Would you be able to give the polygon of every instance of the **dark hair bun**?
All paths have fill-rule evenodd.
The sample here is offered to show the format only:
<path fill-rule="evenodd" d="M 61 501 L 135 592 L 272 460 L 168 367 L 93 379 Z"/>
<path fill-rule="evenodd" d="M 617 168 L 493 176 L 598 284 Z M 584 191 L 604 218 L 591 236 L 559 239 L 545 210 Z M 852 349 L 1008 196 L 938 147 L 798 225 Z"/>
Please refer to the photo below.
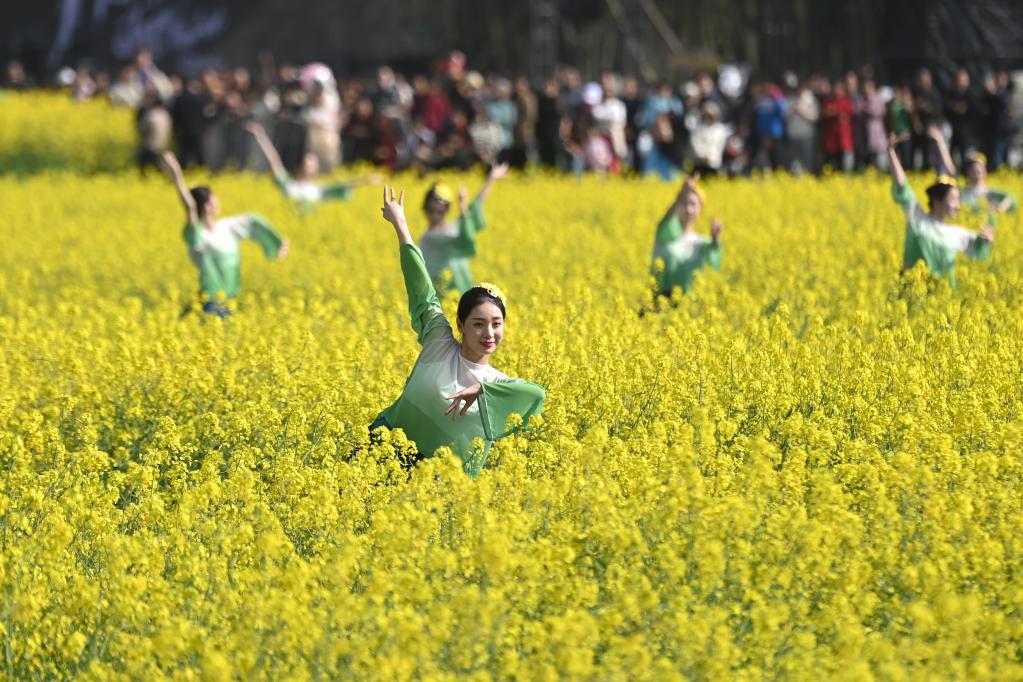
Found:
<path fill-rule="evenodd" d="M 474 286 L 463 293 L 459 301 L 457 312 L 457 318 L 460 323 L 464 323 L 474 309 L 478 306 L 485 303 L 491 303 L 497 306 L 501 312 L 502 317 L 506 317 L 506 307 L 504 301 L 484 287 Z"/>
<path fill-rule="evenodd" d="M 191 189 L 190 193 L 196 205 L 196 209 L 199 217 L 203 218 L 205 214 L 205 209 L 211 198 L 212 192 L 208 186 L 198 186 Z"/>

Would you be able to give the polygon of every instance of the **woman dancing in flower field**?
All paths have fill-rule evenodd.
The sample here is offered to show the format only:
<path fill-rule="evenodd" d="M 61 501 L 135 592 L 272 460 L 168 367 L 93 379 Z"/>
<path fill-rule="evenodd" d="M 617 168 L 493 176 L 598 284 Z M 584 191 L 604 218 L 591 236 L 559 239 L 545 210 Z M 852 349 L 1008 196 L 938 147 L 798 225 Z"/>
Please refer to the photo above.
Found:
<path fill-rule="evenodd" d="M 199 271 L 200 289 L 203 300 L 203 311 L 223 318 L 231 313 L 226 303 L 240 293 L 240 241 L 247 239 L 256 241 L 269 259 L 281 259 L 287 255 L 288 244 L 262 216 L 252 213 L 218 219 L 220 212 L 219 200 L 209 187 L 200 186 L 189 189 L 184 180 L 181 168 L 175 156 L 168 151 L 162 158 L 165 169 L 174 181 L 180 198 L 186 210 L 187 222 L 183 234 L 191 259 Z"/>
<path fill-rule="evenodd" d="M 721 267 L 722 247 L 720 240 L 723 224 L 717 220 L 712 221 L 710 238 L 695 232 L 695 225 L 704 207 L 704 195 L 697 185 L 699 175 L 695 174 L 685 180 L 675 200 L 659 223 L 656 232 L 652 260 L 652 269 L 656 282 L 656 294 L 670 297 L 674 288 L 679 286 L 685 294 L 691 289 L 695 272 L 707 265 L 718 271 Z"/>
<path fill-rule="evenodd" d="M 909 185 L 896 149 L 898 138 L 893 134 L 889 139 L 888 154 L 891 165 L 893 182 L 892 194 L 894 199 L 904 210 L 907 220 L 902 272 L 909 270 L 919 261 L 923 260 L 931 273 L 938 277 L 947 279 L 952 287 L 956 286 L 955 262 L 958 254 L 963 253 L 972 258 L 985 259 L 990 255 L 995 234 L 990 226 L 977 233 L 947 222 L 957 216 L 960 206 L 960 193 L 955 178 L 947 175 L 941 175 L 926 190 L 929 205 L 928 212 L 920 206 L 912 189 Z M 931 130 L 930 134 L 933 138 L 940 136 L 940 132 Z M 946 166 L 950 166 L 950 160 L 944 159 Z"/>
<path fill-rule="evenodd" d="M 446 223 L 446 217 L 454 198 L 452 190 L 446 185 L 440 183 L 433 185 L 428 193 L 423 205 L 429 224 L 428 229 L 420 238 L 419 242 L 427 269 L 436 287 L 442 295 L 451 289 L 461 294 L 472 288 L 473 280 L 468 262 L 476 253 L 476 235 L 486 227 L 482 206 L 494 182 L 507 176 L 508 164 L 498 164 L 491 169 L 483 186 L 473 201 L 469 204 L 467 191 L 463 186 L 458 193 L 460 215 L 454 223 Z"/>
<path fill-rule="evenodd" d="M 985 155 L 979 152 L 975 152 L 966 156 L 965 171 L 967 183 L 961 192 L 960 203 L 969 209 L 977 211 L 986 210 L 990 213 L 998 213 L 1013 212 L 1017 210 L 1018 204 L 1017 198 L 1010 192 L 992 188 L 987 185 L 987 160 Z"/>
<path fill-rule="evenodd" d="M 964 170 L 966 178 L 966 185 L 960 189 L 960 205 L 972 211 L 987 211 L 990 224 L 994 225 L 994 214 L 1015 211 L 1018 206 L 1016 198 L 1013 194 L 991 188 L 987 185 L 987 159 L 984 154 L 975 151 L 965 155 L 964 162 Z M 937 127 L 933 127 L 928 130 L 928 134 L 934 141 L 945 173 L 953 177 L 959 175 L 943 135 Z"/>
<path fill-rule="evenodd" d="M 335 200 L 348 200 L 355 188 L 369 184 L 379 184 L 382 178 L 377 174 L 344 182 L 323 185 L 316 183 L 315 179 L 319 172 L 319 162 L 316 154 L 308 153 L 303 156 L 301 165 L 295 178 L 289 175 L 276 149 L 263 127 L 259 123 L 251 122 L 245 127 L 253 136 L 269 162 L 275 181 L 286 197 L 293 201 L 302 215 L 309 215 L 321 202 Z"/>
<path fill-rule="evenodd" d="M 384 188 L 383 217 L 394 226 L 399 243 L 400 263 L 404 277 L 412 326 L 423 348 L 398 400 L 380 414 L 370 428 L 371 433 L 382 427 L 390 429 L 401 428 L 416 445 L 420 454 L 415 459 L 432 456 L 439 447 L 448 446 L 463 460 L 465 471 L 474 476 L 480 472 L 493 442 L 511 433 L 505 424 L 512 414 L 519 414 L 527 425 L 530 416 L 539 414 L 546 397 L 544 389 L 538 385 L 510 378 L 489 364 L 505 333 L 506 303 L 504 295 L 493 285 L 485 284 L 470 287 L 462 294 L 457 311 L 457 328 L 462 340 L 457 341 L 443 312 L 421 251 L 410 235 L 404 211 L 404 191 L 396 200 L 393 189 Z M 484 441 L 483 451 L 472 448 L 475 438 Z"/>

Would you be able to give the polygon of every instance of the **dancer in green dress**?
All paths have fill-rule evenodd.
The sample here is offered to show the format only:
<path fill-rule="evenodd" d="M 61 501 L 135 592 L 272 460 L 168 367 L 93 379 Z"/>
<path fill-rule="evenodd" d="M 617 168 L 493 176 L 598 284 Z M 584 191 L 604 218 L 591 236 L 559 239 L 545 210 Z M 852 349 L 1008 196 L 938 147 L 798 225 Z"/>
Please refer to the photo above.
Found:
<path fill-rule="evenodd" d="M 427 195 L 423 207 L 429 222 L 428 230 L 420 237 L 419 242 L 428 271 L 437 289 L 442 295 L 451 289 L 461 294 L 473 286 L 473 280 L 469 265 L 470 259 L 476 255 L 476 237 L 486 226 L 483 210 L 483 204 L 494 182 L 507 176 L 508 164 L 497 164 L 489 172 L 486 181 L 478 194 L 472 202 L 468 202 L 468 192 L 463 186 L 458 193 L 460 215 L 455 222 L 446 222 L 446 217 L 454 199 L 454 194 L 448 186 L 440 183 L 433 185 Z"/>
<path fill-rule="evenodd" d="M 168 151 L 162 158 L 165 169 L 174 181 L 187 216 L 187 221 L 183 233 L 190 257 L 199 272 L 199 281 L 204 311 L 223 318 L 229 314 L 228 302 L 239 294 L 241 285 L 240 266 L 240 242 L 247 239 L 258 242 L 268 259 L 280 259 L 288 254 L 288 244 L 264 218 L 254 213 L 219 218 L 220 206 L 217 196 L 207 186 L 188 188 L 176 157 Z"/>
<path fill-rule="evenodd" d="M 952 287 L 956 286 L 955 260 L 960 252 L 972 258 L 985 259 L 991 254 L 995 231 L 989 226 L 977 233 L 947 222 L 957 217 L 960 206 L 959 190 L 955 178 L 947 175 L 942 175 L 926 189 L 930 209 L 926 211 L 918 204 L 895 149 L 898 139 L 892 134 L 888 147 L 889 160 L 891 165 L 893 182 L 892 194 L 895 201 L 902 207 L 907 220 L 902 272 L 911 268 L 919 261 L 923 260 L 932 274 L 940 278 L 945 278 Z"/>
<path fill-rule="evenodd" d="M 981 152 L 975 152 L 966 157 L 964 170 L 967 180 L 966 186 L 962 188 L 960 200 L 962 205 L 972 210 L 978 211 L 985 210 L 995 213 L 1015 212 L 1018 208 L 1018 201 L 1013 193 L 989 187 L 987 183 L 987 159 Z"/>
<path fill-rule="evenodd" d="M 422 349 L 399 399 L 380 414 L 370 428 L 371 433 L 382 427 L 402 430 L 416 445 L 421 457 L 431 457 L 440 447 L 447 446 L 462 459 L 465 470 L 472 476 L 479 475 L 493 442 L 513 432 L 507 425 L 509 416 L 516 414 L 522 417 L 524 427 L 532 416 L 540 414 L 547 394 L 541 386 L 509 377 L 490 365 L 491 357 L 501 344 L 505 330 L 506 304 L 504 295 L 491 284 L 469 287 L 459 301 L 456 325 L 462 341 L 457 340 L 443 312 L 421 251 L 410 236 L 404 211 L 404 192 L 395 200 L 394 192 L 385 187 L 383 215 L 393 226 L 398 237 L 400 262 L 405 282 L 412 325 Z"/>
<path fill-rule="evenodd" d="M 276 183 L 287 198 L 294 202 L 300 213 L 304 216 L 309 214 L 321 203 L 326 201 L 350 199 L 353 191 L 357 187 L 370 184 L 379 184 L 383 179 L 377 174 L 344 182 L 321 184 L 314 181 L 319 171 L 319 163 L 316 155 L 309 153 L 305 154 L 298 172 L 294 178 L 287 172 L 279 155 L 264 128 L 257 123 L 252 122 L 246 125 L 246 129 L 252 134 L 269 162 Z"/>
<path fill-rule="evenodd" d="M 694 276 L 697 271 L 708 265 L 715 270 L 720 270 L 723 249 L 720 240 L 723 224 L 717 220 L 712 221 L 710 238 L 695 231 L 695 225 L 704 207 L 704 195 L 697 185 L 699 175 L 695 174 L 685 180 L 675 200 L 659 223 L 656 232 L 652 260 L 652 272 L 656 280 L 656 291 L 658 295 L 670 296 L 675 287 L 680 287 L 685 294 L 692 288 Z"/>

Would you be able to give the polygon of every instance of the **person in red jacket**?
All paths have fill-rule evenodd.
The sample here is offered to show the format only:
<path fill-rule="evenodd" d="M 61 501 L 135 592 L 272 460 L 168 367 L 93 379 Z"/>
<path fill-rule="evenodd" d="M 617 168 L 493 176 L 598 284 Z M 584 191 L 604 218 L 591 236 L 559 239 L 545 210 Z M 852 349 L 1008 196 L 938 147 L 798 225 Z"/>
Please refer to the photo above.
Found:
<path fill-rule="evenodd" d="M 823 149 L 827 163 L 836 169 L 840 169 L 845 172 L 851 172 L 855 161 L 854 154 L 853 122 L 854 106 L 843 81 L 835 80 L 831 95 L 824 100 L 821 113 L 821 118 L 823 123 L 822 138 Z"/>
<path fill-rule="evenodd" d="M 430 80 L 424 77 L 417 77 L 415 81 L 415 89 L 413 105 L 413 112 L 415 116 L 421 118 L 429 129 L 439 136 L 447 127 L 452 112 L 451 103 L 438 80 Z"/>

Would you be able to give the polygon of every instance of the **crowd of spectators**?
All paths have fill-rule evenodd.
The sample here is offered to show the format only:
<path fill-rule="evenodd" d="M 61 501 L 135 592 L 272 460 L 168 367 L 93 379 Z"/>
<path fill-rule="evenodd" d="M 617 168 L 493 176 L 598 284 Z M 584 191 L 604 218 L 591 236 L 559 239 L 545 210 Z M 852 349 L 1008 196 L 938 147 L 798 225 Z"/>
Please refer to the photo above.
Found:
<path fill-rule="evenodd" d="M 286 166 L 293 169 L 309 151 L 326 171 L 340 164 L 369 163 L 395 170 L 411 168 L 425 171 L 506 162 L 517 168 L 533 163 L 574 173 L 653 173 L 668 179 L 686 169 L 740 176 L 753 170 L 786 169 L 794 173 L 818 173 L 825 167 L 850 173 L 872 166 L 884 169 L 889 134 L 897 134 L 899 154 L 906 168 L 927 169 L 938 163 L 927 130 L 934 125 L 944 130 L 957 163 L 973 150 L 985 153 L 991 171 L 1007 163 L 1016 120 L 1013 82 L 1004 71 L 977 82 L 965 68 L 957 71 L 952 87 L 940 91 L 929 69 L 921 69 L 910 84 L 880 85 L 868 67 L 832 79 L 816 73 L 802 79 L 790 71 L 777 80 L 747 80 L 737 68 L 698 75 L 680 84 L 666 81 L 647 86 L 631 75 L 606 71 L 587 82 L 577 68 L 563 67 L 542 83 L 470 70 L 462 53 L 453 53 L 423 73 L 407 76 L 382 65 L 371 78 L 336 78 L 326 65 L 284 66 L 255 75 L 247 68 L 208 70 L 191 78 L 163 73 L 145 49 L 113 77 L 65 68 L 56 79 L 77 100 L 105 95 L 113 104 L 135 109 L 140 144 L 138 162 L 143 169 L 168 148 L 176 148 L 183 165 L 199 164 L 214 170 L 231 167 L 265 170 L 265 159 L 244 129 L 247 121 L 259 122 L 270 134 Z M 7 66 L 3 87 L 28 88 L 34 85 L 16 61 Z"/>

